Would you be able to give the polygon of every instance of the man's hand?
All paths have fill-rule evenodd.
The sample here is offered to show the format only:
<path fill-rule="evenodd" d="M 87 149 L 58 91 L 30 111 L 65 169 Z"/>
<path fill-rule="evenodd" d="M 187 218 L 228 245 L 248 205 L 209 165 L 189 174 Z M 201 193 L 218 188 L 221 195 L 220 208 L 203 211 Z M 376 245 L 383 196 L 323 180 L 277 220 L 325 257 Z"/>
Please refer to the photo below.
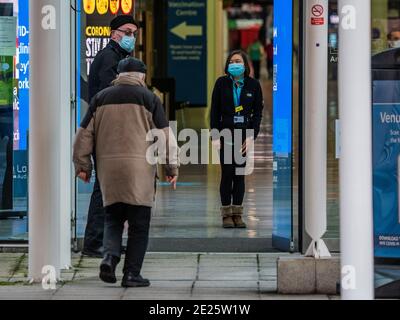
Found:
<path fill-rule="evenodd" d="M 167 176 L 166 178 L 167 180 L 171 185 L 174 191 L 175 190 L 176 190 L 178 178 L 177 176 Z"/>
<path fill-rule="evenodd" d="M 82 180 L 83 182 L 88 183 L 90 182 L 90 179 L 86 172 L 81 171 L 78 175 L 78 178 Z"/>

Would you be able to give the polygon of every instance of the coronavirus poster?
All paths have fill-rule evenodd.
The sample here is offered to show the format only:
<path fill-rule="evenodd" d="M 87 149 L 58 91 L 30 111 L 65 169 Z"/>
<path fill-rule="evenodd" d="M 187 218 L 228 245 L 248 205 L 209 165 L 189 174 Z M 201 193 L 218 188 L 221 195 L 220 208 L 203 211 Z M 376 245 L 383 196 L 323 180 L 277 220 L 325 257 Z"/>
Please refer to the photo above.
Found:
<path fill-rule="evenodd" d="M 109 25 L 111 21 L 115 16 L 123 14 L 134 14 L 134 9 L 135 1 L 131 0 L 81 0 L 77 2 L 76 14 L 78 18 L 76 27 L 77 33 L 77 54 L 78 60 L 77 64 L 78 116 L 78 124 L 88 108 L 88 78 L 90 71 L 91 64 L 99 51 L 106 47 L 110 40 L 111 32 Z"/>

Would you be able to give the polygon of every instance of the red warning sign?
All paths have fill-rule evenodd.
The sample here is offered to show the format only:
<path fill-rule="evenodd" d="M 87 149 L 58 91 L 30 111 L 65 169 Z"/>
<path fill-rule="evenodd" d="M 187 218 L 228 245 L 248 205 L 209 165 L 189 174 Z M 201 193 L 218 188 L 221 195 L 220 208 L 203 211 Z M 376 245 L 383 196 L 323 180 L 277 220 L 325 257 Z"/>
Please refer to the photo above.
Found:
<path fill-rule="evenodd" d="M 323 25 L 325 24 L 325 20 L 323 16 L 324 12 L 324 7 L 321 5 L 314 5 L 311 10 L 312 15 L 311 20 L 311 24 L 314 25 Z"/>
<path fill-rule="evenodd" d="M 311 18 L 311 24 L 314 25 L 324 25 L 325 21 L 323 17 L 321 18 L 313 18 L 315 17 Z"/>

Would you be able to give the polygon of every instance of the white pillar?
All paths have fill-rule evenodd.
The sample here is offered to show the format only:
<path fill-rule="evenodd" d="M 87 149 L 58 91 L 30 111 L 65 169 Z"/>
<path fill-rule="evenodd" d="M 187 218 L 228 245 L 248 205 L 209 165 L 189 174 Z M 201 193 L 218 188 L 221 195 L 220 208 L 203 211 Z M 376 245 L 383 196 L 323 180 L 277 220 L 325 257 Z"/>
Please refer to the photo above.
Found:
<path fill-rule="evenodd" d="M 42 270 L 43 266 L 54 266 L 58 280 L 61 269 L 70 265 L 70 220 L 71 206 L 70 201 L 71 192 L 70 120 L 70 0 L 30 0 L 30 124 L 29 147 L 29 278 L 35 281 L 40 281 L 43 277 Z"/>
<path fill-rule="evenodd" d="M 371 76 L 371 6 L 370 1 L 362 0 L 339 0 L 340 25 L 339 30 L 339 104 L 341 124 L 340 194 L 341 259 L 342 267 L 342 298 L 347 300 L 358 299 L 373 299 L 374 295 L 373 235 L 372 174 L 372 163 Z"/>
<path fill-rule="evenodd" d="M 328 79 L 328 0 L 306 0 L 305 43 L 305 161 L 305 229 L 312 239 L 311 243 L 305 255 L 317 258 L 331 257 L 329 251 L 322 238 L 327 229 L 327 213 L 326 209 L 327 189 L 327 101 Z"/>

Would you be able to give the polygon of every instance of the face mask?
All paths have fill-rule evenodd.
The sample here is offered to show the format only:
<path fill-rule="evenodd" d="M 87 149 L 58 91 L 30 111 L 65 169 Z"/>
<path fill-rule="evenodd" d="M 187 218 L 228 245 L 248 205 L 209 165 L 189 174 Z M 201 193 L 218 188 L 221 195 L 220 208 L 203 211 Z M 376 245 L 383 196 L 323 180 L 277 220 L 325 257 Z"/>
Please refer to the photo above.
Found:
<path fill-rule="evenodd" d="M 393 41 L 389 41 L 389 47 L 392 48 L 400 48 L 400 40 L 397 40 Z"/>
<path fill-rule="evenodd" d="M 135 37 L 123 36 L 119 44 L 120 44 L 121 48 L 130 53 L 134 50 L 136 42 L 136 38 Z"/>
<path fill-rule="evenodd" d="M 234 77 L 238 77 L 244 74 L 245 72 L 245 68 L 244 64 L 238 63 L 231 63 L 228 68 L 228 72 Z"/>

